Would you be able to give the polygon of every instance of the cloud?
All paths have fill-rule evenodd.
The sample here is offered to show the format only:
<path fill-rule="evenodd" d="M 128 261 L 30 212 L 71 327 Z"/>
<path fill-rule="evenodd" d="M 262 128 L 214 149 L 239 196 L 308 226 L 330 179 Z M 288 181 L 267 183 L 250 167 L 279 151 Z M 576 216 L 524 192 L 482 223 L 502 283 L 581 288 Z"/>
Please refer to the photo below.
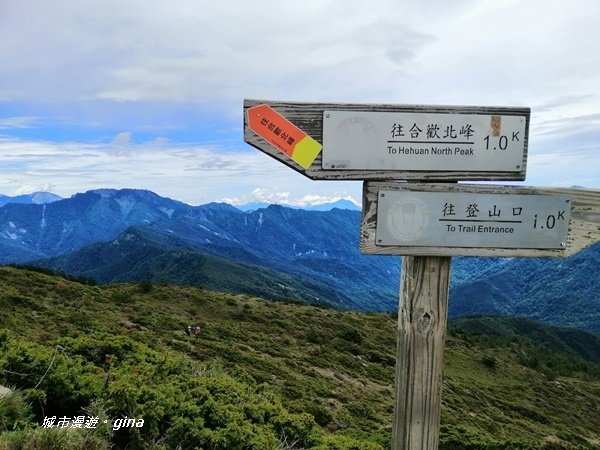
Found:
<path fill-rule="evenodd" d="M 361 205 L 350 195 L 346 192 L 338 193 L 331 195 L 309 194 L 294 199 L 289 192 L 282 192 L 274 191 L 268 188 L 256 188 L 250 194 L 235 198 L 223 198 L 222 201 L 235 205 L 241 205 L 249 203 L 262 202 L 275 204 L 304 207 L 318 205 L 326 203 L 332 203 L 343 199 L 348 200 L 359 206 Z"/>
<path fill-rule="evenodd" d="M 543 120 L 538 123 L 534 130 L 534 134 L 538 135 L 540 138 L 553 139 L 560 137 L 575 135 L 580 135 L 589 132 L 593 132 L 600 133 L 600 113 L 573 116 L 563 116 L 559 118 Z"/>
<path fill-rule="evenodd" d="M 109 123 L 130 131 L 187 128 L 202 119 L 218 117 L 239 121 L 243 97 L 290 100 L 386 103 L 532 106 L 541 121 L 554 118 L 558 110 L 573 115 L 590 114 L 600 108 L 596 85 L 600 85 L 600 60 L 593 58 L 600 35 L 596 22 L 600 14 L 600 2 L 587 2 L 583 8 L 567 8 L 558 0 L 537 0 L 429 2 L 427 6 L 407 0 L 347 1 L 266 2 L 199 2 L 187 0 L 167 4 L 158 0 L 120 2 L 110 0 L 92 5 L 64 0 L 41 2 L 32 10 L 25 1 L 7 0 L 0 5 L 0 60 L 0 98 L 35 104 L 56 105 L 48 114 L 63 114 L 91 122 Z"/>
<path fill-rule="evenodd" d="M 55 186 L 54 184 L 50 183 L 41 183 L 37 185 L 23 185 L 11 192 L 11 195 L 17 196 L 20 195 L 28 194 L 36 192 L 52 192 Z"/>
<path fill-rule="evenodd" d="M 10 0 L 0 5 L 0 36 L 2 40 L 0 78 L 6 96 L 27 101 L 91 102 L 195 104 L 220 109 L 235 107 L 243 97 L 315 100 L 474 104 L 546 104 L 549 96 L 577 99 L 594 92 L 600 80 L 599 59 L 590 57 L 597 52 L 599 4 L 590 1 L 582 8 L 566 8 L 559 0 L 535 0 L 430 2 L 426 6 L 410 1 L 377 0 L 367 3 L 356 0 L 308 1 L 299 4 L 293 0 L 245 2 L 198 2 L 190 0 L 167 4 L 159 0 L 119 2 L 112 0 L 93 4 L 63 0 L 41 2 L 32 9 L 27 3 Z"/>
<path fill-rule="evenodd" d="M 241 198 L 254 190 L 253 198 L 277 198 L 285 200 L 285 196 L 276 197 L 272 192 L 285 192 L 298 204 L 303 201 L 307 204 L 311 199 L 303 199 L 307 192 L 313 192 L 324 197 L 342 197 L 347 194 L 359 199 L 360 191 L 360 182 L 314 182 L 257 151 L 239 149 L 230 151 L 199 145 L 162 143 L 156 146 L 155 141 L 132 143 L 125 150 L 112 142 L 103 143 L 53 142 L 16 139 L 0 139 L 0 193 L 13 195 L 18 190 L 20 194 L 24 186 L 39 187 L 52 184 L 54 193 L 64 197 L 90 189 L 107 188 L 133 188 L 148 189 L 163 195 L 193 204 L 205 203 L 225 198 Z M 256 189 L 263 186 L 270 186 L 261 191 Z M 343 195 L 337 194 L 344 191 L 348 193 Z"/>
<path fill-rule="evenodd" d="M 259 98 L 315 102 L 484 105 L 489 106 L 532 106 L 528 181 L 550 183 L 577 178 L 577 173 L 598 187 L 597 158 L 599 148 L 600 59 L 595 57 L 600 36 L 600 1 L 568 8 L 559 0 L 508 0 L 500 2 L 473 0 L 417 2 L 406 0 L 306 0 L 205 2 L 145 0 L 89 2 L 65 0 L 31 3 L 15 0 L 0 1 L 0 101 L 7 117 L 0 120 L 0 191 L 18 188 L 9 179 L 30 187 L 52 182 L 60 195 L 97 187 L 143 186 L 189 202 L 256 197 L 255 188 L 267 189 L 261 194 L 295 202 L 310 202 L 309 196 L 360 198 L 360 182 L 311 182 L 258 152 L 251 151 L 241 141 L 242 98 Z"/>
<path fill-rule="evenodd" d="M 325 203 L 332 203 L 341 200 L 347 200 L 353 202 L 357 207 L 362 205 L 358 202 L 351 196 L 346 193 L 331 196 L 317 195 L 319 194 L 306 195 L 297 200 L 293 204 L 299 206 L 310 206 L 317 205 Z"/>
<path fill-rule="evenodd" d="M 537 113 L 554 112 L 562 108 L 570 106 L 575 105 L 582 101 L 591 99 L 595 96 L 592 94 L 578 94 L 576 95 L 566 95 L 557 97 L 553 97 L 546 99 L 541 103 L 533 106 L 534 111 Z"/>
<path fill-rule="evenodd" d="M 67 100 L 92 99 L 126 102 L 154 101 L 184 103 L 236 101 L 241 97 L 258 93 L 300 96 L 314 95 L 307 88 L 332 89 L 340 95 L 354 84 L 364 89 L 388 78 L 390 73 L 409 60 L 421 48 L 434 40 L 432 35 L 411 25 L 408 18 L 409 10 L 391 1 L 377 2 L 376 8 L 355 0 L 346 2 L 303 2 L 301 6 L 292 1 L 247 3 L 239 1 L 232 3 L 182 1 L 174 5 L 158 1 L 104 2 L 90 6 L 65 0 L 57 0 L 50 3 L 42 3 L 33 10 L 13 0 L 2 6 L 0 36 L 5 44 L 0 51 L 4 63 L 0 73 L 5 88 L 14 98 Z M 306 81 L 296 86 L 287 83 L 296 79 Z M 354 83 L 340 84 L 341 78 Z"/>
<path fill-rule="evenodd" d="M 20 116 L 18 117 L 14 117 L 0 118 L 0 129 L 23 128 L 33 128 L 35 125 L 38 119 L 34 117 L 24 116 Z"/>
<path fill-rule="evenodd" d="M 133 133 L 130 131 L 125 131 L 117 134 L 113 140 L 112 140 L 111 144 L 118 146 L 125 146 L 131 144 L 133 139 Z"/>
<path fill-rule="evenodd" d="M 264 202 L 280 204 L 290 204 L 289 202 L 290 192 L 274 192 L 267 188 L 255 188 L 249 196 L 245 196 L 241 198 L 235 199 L 230 199 L 233 204 L 242 204 L 252 202 Z"/>

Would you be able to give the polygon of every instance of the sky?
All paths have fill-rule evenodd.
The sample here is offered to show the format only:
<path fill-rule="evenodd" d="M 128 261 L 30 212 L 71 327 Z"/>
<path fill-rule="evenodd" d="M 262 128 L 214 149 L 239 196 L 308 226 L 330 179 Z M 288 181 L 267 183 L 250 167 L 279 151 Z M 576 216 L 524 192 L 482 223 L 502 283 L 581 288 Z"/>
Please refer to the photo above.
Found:
<path fill-rule="evenodd" d="M 243 98 L 319 102 L 496 106 L 522 106 L 532 108 L 527 177 L 524 186 L 600 186 L 600 3 L 595 0 L 558 1 L 550 0 L 363 1 L 349 0 L 209 1 L 199 0 L 0 0 L 0 193 L 8 196 L 46 190 L 64 197 L 95 188 L 140 188 L 195 205 L 222 200 L 235 204 L 258 201 L 304 205 L 346 198 L 361 202 L 361 182 L 311 181 L 243 142 Z"/>

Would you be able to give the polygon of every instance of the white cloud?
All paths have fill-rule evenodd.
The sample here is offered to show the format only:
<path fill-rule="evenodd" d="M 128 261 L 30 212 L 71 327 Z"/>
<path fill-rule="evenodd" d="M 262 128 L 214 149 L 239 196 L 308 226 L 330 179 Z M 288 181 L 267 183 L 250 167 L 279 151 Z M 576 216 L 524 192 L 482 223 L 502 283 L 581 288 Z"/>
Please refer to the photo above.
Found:
<path fill-rule="evenodd" d="M 391 92 L 390 76 L 409 62 L 422 47 L 435 40 L 432 34 L 410 24 L 410 16 L 417 16 L 409 2 L 382 1 L 367 6 L 364 2 L 296 2 L 289 0 L 277 2 L 208 2 L 182 1 L 175 4 L 156 1 L 103 2 L 94 4 L 58 0 L 39 4 L 33 9 L 21 2 L 9 1 L 0 8 L 0 36 L 5 44 L 0 51 L 4 63 L 0 75 L 7 81 L 6 88 L 14 97 L 41 99 L 98 99 L 122 102 L 156 101 L 177 102 L 237 102 L 243 96 L 270 95 L 299 98 L 327 96 L 341 98 L 353 85 L 358 93 L 387 84 L 386 92 Z"/>
<path fill-rule="evenodd" d="M 0 118 L 0 129 L 23 128 L 33 128 L 36 122 L 37 122 L 37 118 L 33 117 L 25 116 L 19 116 L 15 117 Z"/>
<path fill-rule="evenodd" d="M 346 200 L 350 201 L 356 205 L 361 207 L 361 205 L 355 198 L 345 193 L 334 195 L 333 196 L 315 195 L 306 195 L 301 198 L 294 204 L 298 206 L 309 206 L 321 204 L 326 203 L 332 203 L 341 200 Z"/>
<path fill-rule="evenodd" d="M 415 2 L 410 0 L 244 1 L 215 2 L 142 0 L 90 2 L 56 1 L 31 3 L 18 0 L 0 1 L 0 101 L 5 112 L 0 124 L 4 135 L 24 136 L 30 126 L 37 131 L 48 125 L 49 137 L 83 135 L 80 143 L 7 138 L 0 141 L 0 192 L 52 182 L 60 195 L 97 187 L 140 186 L 191 202 L 284 195 L 280 201 L 310 202 L 308 195 L 336 198 L 347 194 L 360 199 L 360 183 L 312 182 L 242 144 L 240 129 L 243 97 L 306 101 L 523 106 L 533 107 L 528 181 L 549 184 L 582 178 L 592 186 L 600 185 L 597 160 L 599 152 L 600 64 L 596 47 L 600 39 L 600 1 L 584 0 L 570 7 L 560 0 L 475 0 Z M 213 135 L 198 137 L 200 124 Z M 266 190 L 259 195 L 251 193 L 259 187 Z"/>
<path fill-rule="evenodd" d="M 317 198 L 305 197 L 307 192 L 313 192 L 323 197 L 338 198 L 351 195 L 355 198 L 360 197 L 360 182 L 314 182 L 290 170 L 266 155 L 256 151 L 225 151 L 203 146 L 148 142 L 150 143 L 129 144 L 126 148 L 113 144 L 86 144 L 71 142 L 60 143 L 14 139 L 0 139 L 0 193 L 11 195 L 23 192 L 25 186 L 37 190 L 46 190 L 43 186 L 52 186 L 53 192 L 65 198 L 77 192 L 101 188 L 133 188 L 148 189 L 169 197 L 193 204 L 199 204 L 226 198 L 242 198 L 252 192 L 252 199 L 268 199 L 287 200 L 292 204 L 309 204 Z M 270 186 L 258 190 L 257 186 Z M 348 192 L 341 195 L 342 190 Z"/>
<path fill-rule="evenodd" d="M 133 139 L 133 133 L 130 131 L 125 131 L 117 134 L 110 144 L 112 144 L 116 146 L 123 146 L 131 144 Z"/>
<path fill-rule="evenodd" d="M 329 195 L 313 194 L 309 194 L 298 197 L 292 197 L 290 192 L 275 191 L 268 188 L 259 187 L 253 190 L 250 194 L 232 198 L 228 197 L 223 198 L 222 201 L 235 205 L 241 205 L 249 203 L 262 202 L 276 204 L 302 207 L 318 205 L 326 203 L 332 203 L 342 199 L 351 201 L 358 206 L 360 205 L 353 197 L 346 192 L 335 192 Z"/>
<path fill-rule="evenodd" d="M 418 3 L 410 1 L 379 0 L 366 3 L 358 0 L 308 1 L 300 4 L 292 0 L 266 1 L 197 2 L 192 0 L 166 3 L 158 0 L 105 1 L 93 3 L 59 0 L 40 2 L 33 8 L 26 2 L 8 0 L 0 5 L 0 36 L 2 40 L 0 78 L 7 96 L 29 100 L 88 101 L 195 103 L 218 108 L 238 106 L 242 97 L 319 100 L 475 104 L 543 104 L 551 96 L 582 96 L 595 93 L 600 80 L 600 61 L 595 57 L 600 3 L 588 0 L 569 8 L 560 0 L 467 1 Z M 587 106 L 597 105 L 597 98 Z"/>
<path fill-rule="evenodd" d="M 42 183 L 35 185 L 22 185 L 16 189 L 9 193 L 14 196 L 28 194 L 36 192 L 52 192 L 55 187 L 54 183 Z"/>
<path fill-rule="evenodd" d="M 262 188 L 260 187 L 255 189 L 248 195 L 233 198 L 227 197 L 223 198 L 222 201 L 235 205 L 242 205 L 247 203 L 262 202 L 289 205 L 290 203 L 290 192 L 275 192 L 267 188 Z"/>

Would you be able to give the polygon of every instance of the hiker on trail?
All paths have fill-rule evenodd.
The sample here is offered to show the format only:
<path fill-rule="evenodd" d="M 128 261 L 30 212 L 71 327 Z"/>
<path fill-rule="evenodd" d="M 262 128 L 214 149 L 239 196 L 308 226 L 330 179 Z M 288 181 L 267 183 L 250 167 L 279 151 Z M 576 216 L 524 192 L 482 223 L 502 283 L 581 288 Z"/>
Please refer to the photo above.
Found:
<path fill-rule="evenodd" d="M 200 326 L 196 326 L 188 325 L 185 330 L 185 333 L 189 336 L 193 335 L 192 334 L 197 337 L 201 335 L 202 331 Z"/>

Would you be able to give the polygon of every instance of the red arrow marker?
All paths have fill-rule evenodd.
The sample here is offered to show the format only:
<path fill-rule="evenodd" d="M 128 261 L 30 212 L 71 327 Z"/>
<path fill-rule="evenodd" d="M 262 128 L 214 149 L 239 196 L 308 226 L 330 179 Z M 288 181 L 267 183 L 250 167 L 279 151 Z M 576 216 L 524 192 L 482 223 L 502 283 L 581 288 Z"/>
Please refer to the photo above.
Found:
<path fill-rule="evenodd" d="M 252 107 L 247 110 L 248 122 L 249 128 L 289 157 L 305 169 L 311 166 L 323 147 L 320 144 L 268 105 L 264 104 Z"/>

